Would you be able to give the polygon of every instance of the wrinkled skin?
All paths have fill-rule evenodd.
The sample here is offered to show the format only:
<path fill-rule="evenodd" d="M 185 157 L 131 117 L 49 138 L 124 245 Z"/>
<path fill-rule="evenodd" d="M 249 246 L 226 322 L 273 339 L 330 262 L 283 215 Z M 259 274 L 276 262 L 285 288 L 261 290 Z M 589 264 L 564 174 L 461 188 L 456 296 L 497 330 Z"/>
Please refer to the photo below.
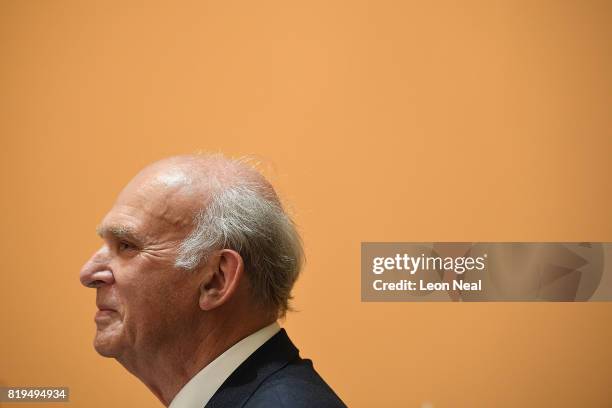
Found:
<path fill-rule="evenodd" d="M 168 169 L 164 166 L 154 166 L 142 172 L 122 191 L 113 207 L 104 218 L 97 230 L 105 242 L 101 247 L 82 268 L 80 278 L 83 285 L 97 287 L 96 302 L 100 310 L 95 317 L 97 328 L 94 344 L 97 351 L 104 356 L 119 358 L 135 349 L 141 352 L 157 350 L 163 343 L 169 342 L 185 328 L 199 311 L 198 302 L 198 275 L 173 267 L 180 243 L 191 230 L 191 221 L 203 192 L 193 188 L 190 177 L 179 167 Z"/>

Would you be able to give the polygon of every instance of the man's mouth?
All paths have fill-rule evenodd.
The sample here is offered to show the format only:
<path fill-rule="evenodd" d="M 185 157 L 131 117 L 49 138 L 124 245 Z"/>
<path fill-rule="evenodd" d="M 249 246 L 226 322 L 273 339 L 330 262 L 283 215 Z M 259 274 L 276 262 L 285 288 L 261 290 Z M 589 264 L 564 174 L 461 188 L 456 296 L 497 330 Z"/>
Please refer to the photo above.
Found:
<path fill-rule="evenodd" d="M 93 319 L 97 322 L 103 321 L 112 318 L 115 313 L 117 313 L 117 311 L 116 310 L 104 307 L 99 307 L 99 309 L 96 313 Z"/>

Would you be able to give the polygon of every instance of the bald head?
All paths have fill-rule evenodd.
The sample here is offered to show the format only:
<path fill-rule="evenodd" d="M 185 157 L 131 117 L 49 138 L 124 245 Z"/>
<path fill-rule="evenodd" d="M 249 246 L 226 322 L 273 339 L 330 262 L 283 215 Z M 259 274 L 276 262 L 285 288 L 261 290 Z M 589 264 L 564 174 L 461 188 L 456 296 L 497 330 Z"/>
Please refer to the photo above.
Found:
<path fill-rule="evenodd" d="M 187 270 L 194 270 L 204 263 L 213 251 L 224 249 L 236 250 L 242 257 L 254 300 L 264 308 L 280 316 L 284 315 L 288 307 L 291 289 L 300 271 L 303 255 L 300 239 L 291 220 L 284 211 L 272 186 L 259 172 L 242 160 L 229 159 L 219 154 L 211 155 L 186 155 L 170 157 L 151 164 L 141 171 L 128 185 L 120 195 L 118 203 L 140 196 L 139 204 L 160 221 L 160 228 L 174 228 L 185 238 L 181 240 L 175 266 Z"/>
<path fill-rule="evenodd" d="M 267 200 L 273 202 L 280 207 L 280 202 L 271 184 L 254 168 L 244 160 L 229 159 L 220 154 L 192 154 L 175 156 L 159 160 L 144 168 L 126 187 L 122 194 L 140 190 L 149 194 L 154 192 L 160 196 L 164 194 L 169 198 L 177 197 L 183 200 L 193 200 L 199 207 L 206 201 L 207 197 L 229 188 L 237 186 L 248 187 Z"/>

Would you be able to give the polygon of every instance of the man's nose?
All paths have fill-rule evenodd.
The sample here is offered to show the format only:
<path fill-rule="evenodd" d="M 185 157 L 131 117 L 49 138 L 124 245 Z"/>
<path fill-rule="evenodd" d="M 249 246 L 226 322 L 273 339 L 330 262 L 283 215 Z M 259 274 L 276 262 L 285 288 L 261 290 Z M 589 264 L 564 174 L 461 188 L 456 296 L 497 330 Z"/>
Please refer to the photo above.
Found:
<path fill-rule="evenodd" d="M 109 262 L 108 251 L 105 246 L 99 250 L 85 263 L 80 272 L 80 281 L 85 287 L 96 288 L 114 283 L 114 276 L 108 264 Z"/>

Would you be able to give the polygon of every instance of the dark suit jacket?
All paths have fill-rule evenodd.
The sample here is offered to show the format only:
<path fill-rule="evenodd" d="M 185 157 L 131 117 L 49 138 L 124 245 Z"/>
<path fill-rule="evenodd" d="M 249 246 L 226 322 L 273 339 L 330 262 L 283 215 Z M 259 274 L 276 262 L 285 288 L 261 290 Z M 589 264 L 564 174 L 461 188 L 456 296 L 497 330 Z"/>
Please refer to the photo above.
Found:
<path fill-rule="evenodd" d="M 233 372 L 205 406 L 205 408 L 312 408 L 341 408 L 346 406 L 325 382 L 314 369 L 311 360 L 300 358 L 298 349 L 292 343 L 285 330 L 281 330 L 258 349 Z"/>

